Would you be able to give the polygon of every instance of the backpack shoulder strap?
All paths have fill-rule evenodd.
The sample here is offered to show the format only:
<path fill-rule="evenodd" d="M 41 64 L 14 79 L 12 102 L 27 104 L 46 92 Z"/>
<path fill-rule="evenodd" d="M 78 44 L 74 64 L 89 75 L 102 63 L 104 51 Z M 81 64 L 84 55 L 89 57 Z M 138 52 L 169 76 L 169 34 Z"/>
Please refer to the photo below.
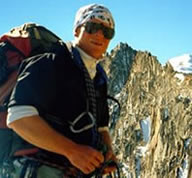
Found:
<path fill-rule="evenodd" d="M 72 54 L 72 43 L 70 41 L 65 43 L 70 53 L 71 52 Z"/>

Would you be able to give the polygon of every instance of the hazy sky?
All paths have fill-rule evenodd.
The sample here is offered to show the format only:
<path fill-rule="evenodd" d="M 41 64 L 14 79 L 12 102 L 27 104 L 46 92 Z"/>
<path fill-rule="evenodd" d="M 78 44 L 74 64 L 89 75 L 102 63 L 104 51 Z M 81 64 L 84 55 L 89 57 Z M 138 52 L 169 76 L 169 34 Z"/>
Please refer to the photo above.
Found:
<path fill-rule="evenodd" d="M 92 3 L 98 3 L 106 5 L 112 11 L 116 24 L 116 34 L 109 47 L 109 53 L 118 43 L 122 42 L 126 43 L 136 50 L 148 51 L 157 57 L 159 61 L 163 64 L 170 58 L 188 53 L 192 54 L 192 9 L 192 0 L 101 0 L 69 0 L 35 0 L 29 1 L 19 0 L 17 1 L 1 1 L 0 31 L 0 35 L 8 31 L 14 26 L 18 26 L 26 22 L 35 22 L 45 26 L 54 32 L 65 41 L 73 40 L 72 28 L 75 14 L 79 7 Z"/>

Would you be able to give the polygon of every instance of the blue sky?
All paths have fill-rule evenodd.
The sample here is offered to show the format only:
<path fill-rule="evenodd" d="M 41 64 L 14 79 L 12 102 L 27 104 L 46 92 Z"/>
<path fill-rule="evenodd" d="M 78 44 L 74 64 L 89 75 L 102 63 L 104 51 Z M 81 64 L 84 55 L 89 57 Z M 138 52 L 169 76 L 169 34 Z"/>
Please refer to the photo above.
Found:
<path fill-rule="evenodd" d="M 109 47 L 109 53 L 118 43 L 122 42 L 126 43 L 136 50 L 147 51 L 151 52 L 153 56 L 157 56 L 158 60 L 163 64 L 170 58 L 188 53 L 192 54 L 192 49 L 191 45 L 192 39 L 192 0 L 115 0 L 73 0 L 69 1 L 65 0 L 37 0 L 29 1 L 19 0 L 17 1 L 1 1 L 1 12 L 0 21 L 1 25 L 0 30 L 0 35 L 8 31 L 14 26 L 18 26 L 26 22 L 35 22 L 45 26 L 54 32 L 65 41 L 73 40 L 72 28 L 75 14 L 79 7 L 92 3 L 98 3 L 106 5 L 111 11 L 114 17 L 116 24 L 116 34 Z"/>

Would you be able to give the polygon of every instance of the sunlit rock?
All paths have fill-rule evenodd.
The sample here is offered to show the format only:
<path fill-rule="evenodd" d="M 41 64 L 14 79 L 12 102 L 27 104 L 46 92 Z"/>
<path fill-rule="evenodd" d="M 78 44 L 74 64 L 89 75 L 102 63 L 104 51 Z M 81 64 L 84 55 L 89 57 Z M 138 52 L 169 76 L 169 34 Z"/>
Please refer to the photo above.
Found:
<path fill-rule="evenodd" d="M 120 43 L 108 56 L 109 59 L 103 63 L 109 77 L 109 94 L 118 99 L 121 105 L 121 109 L 120 114 L 118 105 L 114 102 L 110 101 L 111 125 L 111 133 L 113 136 L 113 146 L 120 163 L 122 178 L 192 178 L 192 75 L 189 71 L 190 64 L 190 60 L 179 61 L 185 72 L 181 72 L 181 66 L 177 72 L 173 64 L 173 60 L 169 61 L 164 67 L 160 64 L 155 56 L 148 52 L 138 51 L 131 48 L 128 44 Z M 184 68 L 184 64 L 188 64 L 188 68 Z"/>

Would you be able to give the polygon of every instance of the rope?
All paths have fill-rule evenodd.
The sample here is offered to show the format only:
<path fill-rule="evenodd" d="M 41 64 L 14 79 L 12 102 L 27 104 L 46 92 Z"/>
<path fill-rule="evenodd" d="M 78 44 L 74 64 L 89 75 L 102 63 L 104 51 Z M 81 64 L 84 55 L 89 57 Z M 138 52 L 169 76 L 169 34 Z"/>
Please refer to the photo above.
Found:
<path fill-rule="evenodd" d="M 102 166 L 95 171 L 95 178 L 102 178 L 103 172 L 104 174 L 104 169 L 109 166 L 115 166 L 117 170 L 116 169 L 117 177 L 116 176 L 116 174 L 114 173 L 110 173 L 110 177 L 113 177 L 114 174 L 115 178 L 119 178 L 120 178 L 120 170 L 118 165 L 119 164 L 111 160 L 106 162 L 102 165 Z"/>

